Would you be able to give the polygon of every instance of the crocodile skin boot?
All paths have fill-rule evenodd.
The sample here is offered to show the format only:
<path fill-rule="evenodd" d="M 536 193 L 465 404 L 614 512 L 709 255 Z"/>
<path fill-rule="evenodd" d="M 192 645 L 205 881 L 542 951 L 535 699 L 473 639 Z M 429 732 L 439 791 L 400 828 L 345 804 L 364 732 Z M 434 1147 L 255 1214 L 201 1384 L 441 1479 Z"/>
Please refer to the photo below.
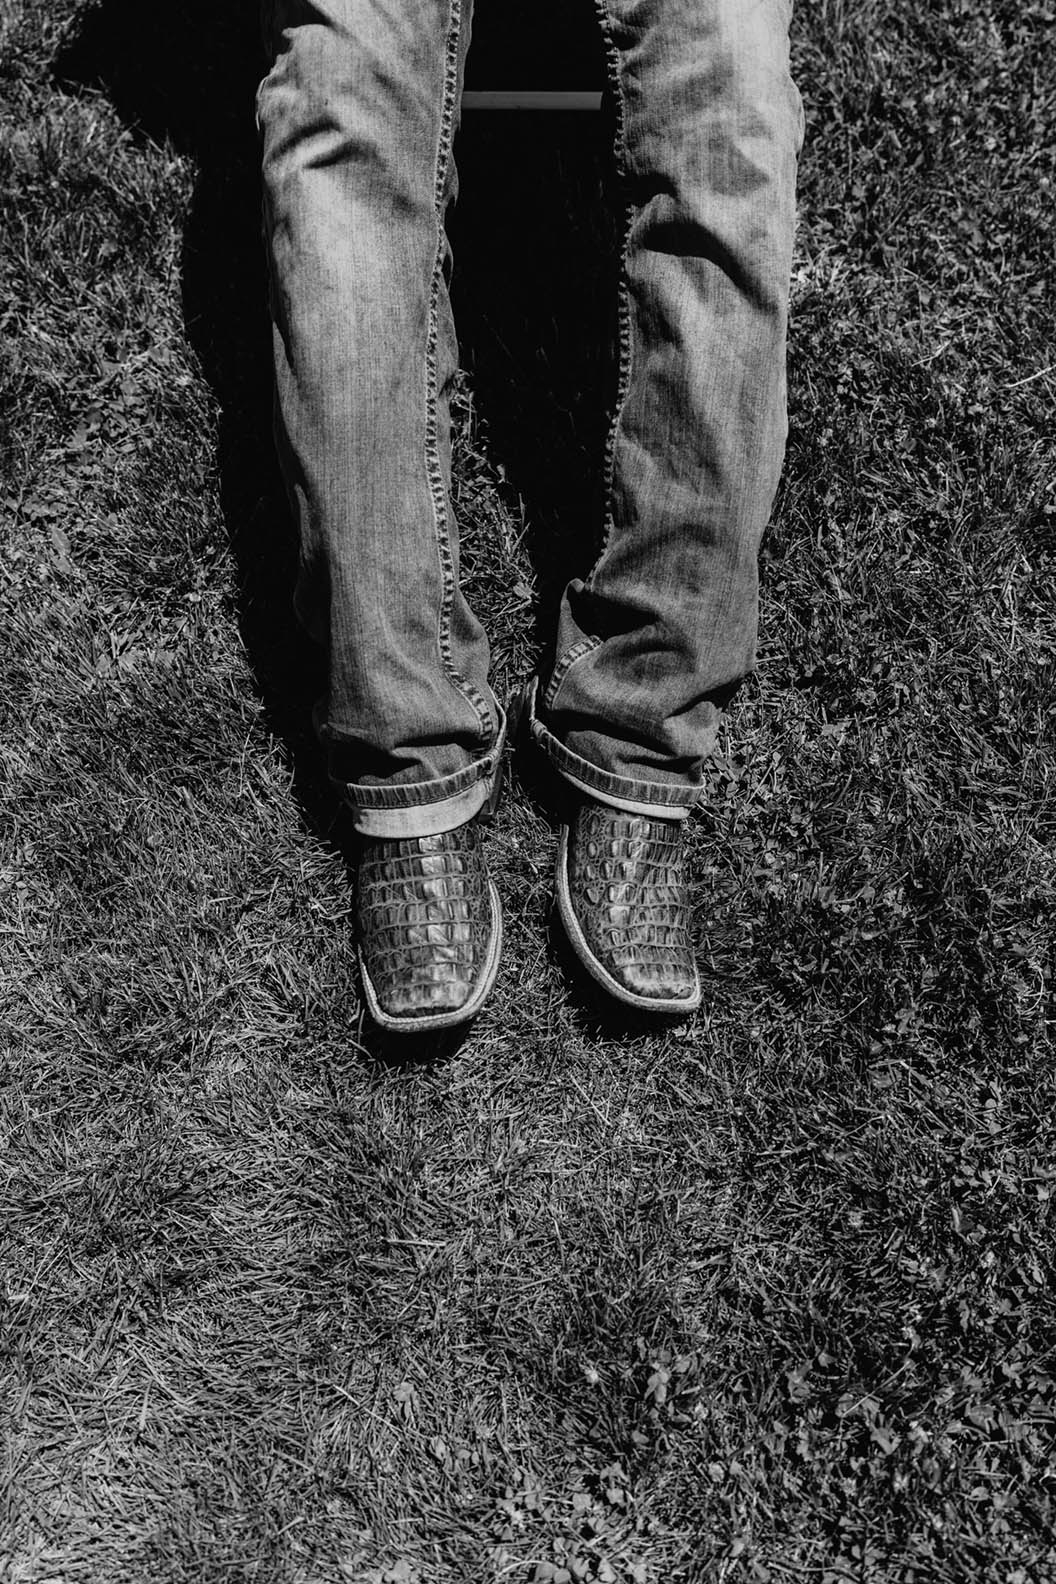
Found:
<path fill-rule="evenodd" d="M 368 840 L 364 845 L 358 869 L 357 921 L 361 974 L 369 1010 L 377 1023 L 386 1030 L 416 1033 L 453 1026 L 474 1016 L 490 992 L 497 973 L 502 935 L 499 895 L 486 869 L 479 824 L 474 820 L 453 830 L 432 836 Z"/>
<path fill-rule="evenodd" d="M 582 803 L 572 824 L 562 834 L 557 861 L 556 892 L 559 914 L 573 948 L 586 969 L 614 998 L 642 1010 L 669 1013 L 685 1013 L 699 1006 L 701 991 L 689 928 L 689 908 L 683 872 L 683 835 L 681 822 L 632 814 L 587 799 Z"/>

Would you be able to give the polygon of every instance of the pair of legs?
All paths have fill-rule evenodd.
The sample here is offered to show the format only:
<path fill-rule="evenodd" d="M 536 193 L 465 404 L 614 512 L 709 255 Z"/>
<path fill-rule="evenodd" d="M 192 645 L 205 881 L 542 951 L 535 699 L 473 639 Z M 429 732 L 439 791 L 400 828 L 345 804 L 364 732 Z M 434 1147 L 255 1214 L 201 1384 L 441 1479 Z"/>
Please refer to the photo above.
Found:
<path fill-rule="evenodd" d="M 458 587 L 458 536 L 450 496 L 449 393 L 457 365 L 444 215 L 457 187 L 452 154 L 469 33 L 471 0 L 264 0 L 271 67 L 258 92 L 274 324 L 277 436 L 302 538 L 297 613 L 329 650 L 329 685 L 317 722 L 358 831 L 370 842 L 408 844 L 463 828 L 486 802 L 502 745 L 504 715 L 488 684 L 488 641 Z M 696 801 L 720 706 L 755 659 L 758 545 L 777 486 L 785 439 L 784 354 L 801 106 L 787 66 L 790 0 L 595 0 L 610 68 L 623 218 L 618 392 L 607 452 L 600 556 L 563 594 L 553 668 L 535 692 L 530 729 L 556 768 L 587 800 L 629 820 L 681 821 Z"/>

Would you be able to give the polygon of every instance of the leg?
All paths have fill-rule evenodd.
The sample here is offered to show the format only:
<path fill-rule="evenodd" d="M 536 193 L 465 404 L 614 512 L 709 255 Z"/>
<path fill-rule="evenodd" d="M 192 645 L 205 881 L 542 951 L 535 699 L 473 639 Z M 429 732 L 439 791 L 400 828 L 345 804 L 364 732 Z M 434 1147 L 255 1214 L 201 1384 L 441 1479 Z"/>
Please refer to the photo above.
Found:
<path fill-rule="evenodd" d="M 755 661 L 758 547 L 777 485 L 786 433 L 784 355 L 801 109 L 788 67 L 789 0 L 599 0 L 617 106 L 617 165 L 627 210 L 620 278 L 621 353 L 617 403 L 607 459 L 603 547 L 592 572 L 568 587 L 560 612 L 557 658 L 534 729 L 559 769 L 582 789 L 622 807 L 682 815 L 696 799 L 705 758 L 713 749 L 719 708 Z"/>
<path fill-rule="evenodd" d="M 487 875 L 474 816 L 487 798 L 501 743 L 503 721 L 487 684 L 487 641 L 459 591 L 457 537 L 450 500 L 449 394 L 458 359 L 447 289 L 450 263 L 443 216 L 457 184 L 451 155 L 467 41 L 469 0 L 265 0 L 273 63 L 258 92 L 274 327 L 277 439 L 301 534 L 301 566 L 294 602 L 305 624 L 329 649 L 329 685 L 317 721 L 363 842 L 356 920 L 364 990 L 375 1020 L 394 1030 L 420 1031 L 461 1021 L 477 1010 L 494 978 L 502 935 L 497 894 Z"/>
<path fill-rule="evenodd" d="M 556 889 L 562 917 L 583 962 L 611 993 L 638 1006 L 679 1010 L 695 1005 L 700 993 L 689 933 L 679 824 L 698 796 L 705 758 L 713 749 L 719 709 L 754 662 L 757 609 L 757 550 L 776 490 L 786 434 L 784 358 L 801 106 L 787 64 L 790 0 L 598 0 L 617 108 L 617 166 L 627 212 L 620 268 L 620 362 L 617 401 L 606 462 L 604 532 L 600 556 L 586 579 L 570 583 L 561 606 L 555 666 L 533 721 L 533 732 L 562 775 L 588 797 L 562 845 Z"/>
<path fill-rule="evenodd" d="M 501 717 L 487 683 L 488 651 L 483 632 L 459 591 L 457 534 L 450 501 L 449 390 L 458 359 L 447 289 L 450 265 L 443 215 L 457 184 L 451 155 L 468 37 L 468 0 L 265 0 L 273 63 L 257 94 L 274 321 L 277 436 L 301 537 L 301 569 L 294 601 L 303 622 L 330 650 L 329 688 L 317 721 L 360 832 L 380 836 L 420 835 L 452 828 L 469 819 L 486 799 L 501 731 Z"/>

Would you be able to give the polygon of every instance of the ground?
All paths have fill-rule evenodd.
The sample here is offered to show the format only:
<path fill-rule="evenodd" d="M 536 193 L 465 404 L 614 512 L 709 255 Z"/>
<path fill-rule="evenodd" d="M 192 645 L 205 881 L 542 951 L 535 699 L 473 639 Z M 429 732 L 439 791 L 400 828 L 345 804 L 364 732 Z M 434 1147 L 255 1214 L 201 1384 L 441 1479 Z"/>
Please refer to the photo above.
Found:
<path fill-rule="evenodd" d="M 732 707 L 690 844 L 705 1003 L 683 1026 L 632 1027 L 597 1002 L 549 927 L 558 806 L 540 768 L 521 755 L 488 843 L 508 916 L 498 992 L 468 1034 L 418 1050 L 379 1040 L 363 1017 L 350 934 L 351 844 L 308 727 L 319 664 L 289 620 L 291 529 L 272 455 L 253 123 L 255 5 L 7 0 L 0 9 L 0 715 L 0 1072 L 2 1292 L 2 1584 L 475 1584 L 493 1580 L 1042 1583 L 1054 1579 L 1053 905 L 1056 880 L 1053 357 L 1056 18 L 1030 0 L 800 0 L 794 60 L 808 115 L 793 296 L 788 467 L 764 551 L 760 667 Z M 468 373 L 456 400 L 455 482 L 470 593 L 492 632 L 500 693 L 532 670 L 560 574 L 576 560 L 603 429 L 605 318 L 599 124 L 585 116 L 466 124 L 455 280 Z"/>

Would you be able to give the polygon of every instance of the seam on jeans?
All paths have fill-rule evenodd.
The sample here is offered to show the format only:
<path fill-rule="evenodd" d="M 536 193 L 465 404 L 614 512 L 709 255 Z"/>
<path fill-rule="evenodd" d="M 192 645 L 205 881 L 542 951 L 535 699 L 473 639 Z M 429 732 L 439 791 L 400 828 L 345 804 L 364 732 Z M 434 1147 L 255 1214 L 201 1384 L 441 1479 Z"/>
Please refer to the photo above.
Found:
<path fill-rule="evenodd" d="M 676 808 L 687 809 L 699 801 L 701 786 L 653 782 L 645 779 L 618 775 L 593 764 L 556 738 L 539 716 L 535 715 L 531 721 L 530 729 L 535 742 L 558 771 L 575 781 L 580 787 L 660 808 Z"/>
<path fill-rule="evenodd" d="M 457 770 L 426 781 L 405 782 L 394 786 L 360 783 L 332 776 L 331 780 L 343 787 L 365 808 L 382 809 L 432 803 L 459 795 L 483 780 L 492 782 L 506 746 L 507 720 L 505 712 L 499 707 L 499 731 L 495 742 L 486 754 Z M 330 730 L 326 741 L 338 743 L 350 740 L 337 731 Z"/>
<path fill-rule="evenodd" d="M 458 771 L 432 781 L 404 783 L 396 786 L 380 786 L 331 777 L 360 806 L 366 809 L 384 810 L 393 808 L 427 806 L 459 795 L 491 777 L 495 768 L 489 756 Z"/>
<path fill-rule="evenodd" d="M 615 145 L 617 173 L 623 197 L 623 222 L 619 254 L 617 283 L 619 358 L 616 393 L 612 420 L 607 438 L 603 469 L 603 534 L 598 556 L 586 580 L 586 587 L 590 589 L 615 530 L 613 500 L 617 438 L 631 385 L 633 350 L 632 312 L 627 272 L 627 265 L 632 219 L 627 162 L 626 110 L 620 70 L 619 52 L 613 36 L 613 25 L 608 0 L 595 0 L 595 7 L 602 34 L 609 78 L 614 93 L 616 118 Z"/>
<path fill-rule="evenodd" d="M 430 287 L 426 357 L 426 397 L 425 454 L 427 477 L 433 505 L 435 537 L 441 577 L 441 598 L 437 624 L 437 643 L 446 677 L 473 708 L 485 737 L 491 730 L 492 720 L 486 701 L 455 667 L 451 639 L 451 624 L 455 587 L 454 561 L 451 548 L 451 527 L 447 495 L 440 458 L 438 417 L 439 391 L 437 359 L 439 298 L 442 278 L 445 241 L 443 210 L 452 147 L 458 82 L 462 13 L 461 0 L 451 0 L 445 52 L 443 95 L 434 180 L 434 208 L 436 224 L 436 249 Z"/>
<path fill-rule="evenodd" d="M 601 646 L 601 638 L 587 635 L 572 644 L 554 667 L 549 679 L 544 697 L 544 705 L 548 710 L 553 708 L 557 693 L 569 671 L 575 663 Z"/>

